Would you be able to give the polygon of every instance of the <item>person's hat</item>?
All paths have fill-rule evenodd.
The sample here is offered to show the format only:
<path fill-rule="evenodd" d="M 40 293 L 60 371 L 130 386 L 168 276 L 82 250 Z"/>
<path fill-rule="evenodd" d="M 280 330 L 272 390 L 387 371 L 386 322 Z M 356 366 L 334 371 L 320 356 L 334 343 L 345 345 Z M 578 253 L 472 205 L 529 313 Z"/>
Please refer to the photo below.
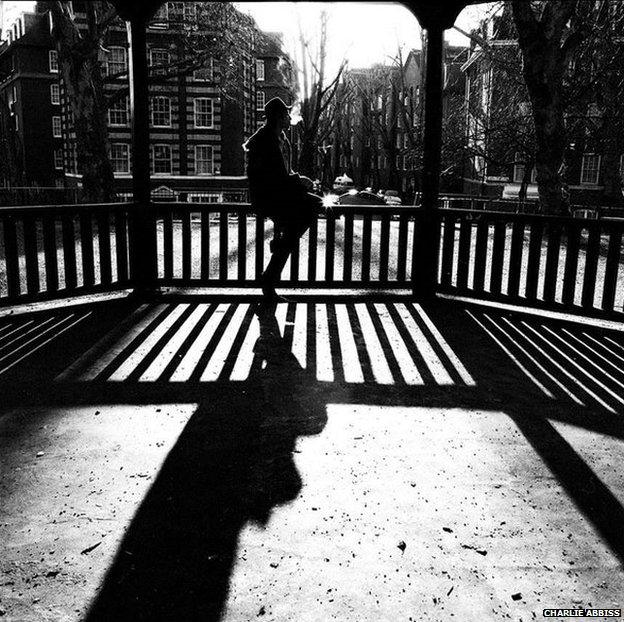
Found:
<path fill-rule="evenodd" d="M 292 106 L 287 106 L 282 99 L 278 97 L 274 97 L 267 102 L 264 107 L 264 112 L 267 118 L 271 118 L 282 112 L 291 110 Z"/>

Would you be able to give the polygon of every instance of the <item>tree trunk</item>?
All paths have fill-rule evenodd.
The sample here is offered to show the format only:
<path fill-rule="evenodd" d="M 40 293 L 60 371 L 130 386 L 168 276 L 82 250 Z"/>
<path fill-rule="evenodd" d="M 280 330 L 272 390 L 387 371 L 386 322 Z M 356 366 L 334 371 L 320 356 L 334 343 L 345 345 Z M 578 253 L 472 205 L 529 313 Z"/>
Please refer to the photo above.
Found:
<path fill-rule="evenodd" d="M 103 82 L 98 57 L 100 42 L 95 33 L 86 33 L 82 35 L 71 18 L 67 4 L 63 2 L 51 2 L 50 6 L 54 24 L 53 35 L 58 45 L 60 69 L 68 101 L 73 112 L 78 161 L 82 174 L 83 198 L 84 202 L 108 202 L 114 199 L 114 176 L 108 153 L 109 149 L 106 109 L 103 88 Z M 89 11 L 95 10 L 89 2 Z"/>
<path fill-rule="evenodd" d="M 566 59 L 566 54 L 562 45 L 563 32 L 575 6 L 573 1 L 551 0 L 544 9 L 540 20 L 531 5 L 523 0 L 512 0 L 512 7 L 523 60 L 523 72 L 532 107 L 535 127 L 537 183 L 542 211 L 548 214 L 567 215 L 569 211 L 568 199 L 563 190 L 564 184 L 561 175 L 567 144 L 562 102 L 563 79 Z"/>

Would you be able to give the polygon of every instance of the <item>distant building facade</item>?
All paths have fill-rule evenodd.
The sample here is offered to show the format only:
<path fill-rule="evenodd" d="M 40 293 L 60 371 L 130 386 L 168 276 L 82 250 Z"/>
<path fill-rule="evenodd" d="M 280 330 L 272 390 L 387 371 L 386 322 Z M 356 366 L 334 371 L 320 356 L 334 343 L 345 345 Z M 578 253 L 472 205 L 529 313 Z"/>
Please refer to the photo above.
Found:
<path fill-rule="evenodd" d="M 46 16 L 26 13 L 19 17 L 8 31 L 8 37 L 0 46 L 0 186 L 25 187 L 62 187 L 64 183 L 62 116 L 57 56 L 53 48 Z"/>
<path fill-rule="evenodd" d="M 258 128 L 260 103 L 272 92 L 291 102 L 296 97 L 289 58 L 281 49 L 278 36 L 269 37 L 258 29 L 253 19 L 232 8 L 229 17 L 229 27 L 250 34 L 240 38 L 240 53 L 225 69 L 205 45 L 210 38 L 202 20 L 203 2 L 166 2 L 148 26 L 147 38 L 150 73 L 150 130 L 152 191 L 154 199 L 211 202 L 246 199 L 245 163 L 242 143 Z M 36 13 L 22 15 L 23 31 L 21 37 L 7 42 L 0 51 L 0 96 L 6 99 L 9 110 L 26 115 L 18 129 L 23 151 L 26 155 L 31 141 L 39 158 L 50 160 L 45 167 L 33 165 L 24 156 L 25 184 L 80 186 L 81 174 L 77 153 L 73 114 L 58 73 L 58 57 L 50 32 L 50 20 L 42 2 Z M 111 102 L 108 109 L 109 147 L 118 196 L 127 200 L 131 195 L 131 124 L 128 94 L 128 44 L 125 24 L 118 19 L 109 28 L 100 59 L 107 97 Z M 87 28 L 86 2 L 72 2 L 75 20 L 79 28 Z M 188 71 L 188 57 L 201 57 L 202 62 Z M 28 58 L 18 63 L 19 71 L 11 69 L 12 57 Z M 28 98 L 19 95 L 28 86 L 37 94 Z M 30 106 L 33 101 L 41 102 L 39 106 Z M 200 56 L 196 50 L 203 45 Z"/>
<path fill-rule="evenodd" d="M 534 129 L 531 104 L 522 77 L 521 60 L 515 28 L 509 10 L 504 11 L 481 24 L 470 48 L 470 56 L 462 68 L 466 82 L 466 150 L 464 191 L 470 194 L 515 197 L 522 187 L 528 188 L 529 196 L 537 197 Z M 624 38 L 621 34 L 624 23 L 624 3 L 610 1 L 600 4 L 600 12 L 593 15 L 594 27 L 601 32 L 591 45 L 582 46 L 571 55 L 564 78 L 566 92 L 564 113 L 568 143 L 562 175 L 572 204 L 603 205 L 621 201 L 624 172 L 624 68 L 621 61 L 624 54 Z"/>
<path fill-rule="evenodd" d="M 345 71 L 336 104 L 342 112 L 337 119 L 332 145 L 332 172 L 336 175 L 346 174 L 353 179 L 356 187 L 399 191 L 404 201 L 411 202 L 420 188 L 421 175 L 424 77 L 423 55 L 421 50 L 411 50 L 405 59 L 398 59 L 394 65 L 375 65 L 370 67 Z M 450 119 L 462 118 L 461 112 L 464 96 L 464 81 L 460 69 L 467 55 L 467 48 L 446 45 L 444 54 L 443 87 L 445 137 L 454 144 L 462 141 L 464 135 L 460 125 L 451 123 Z M 459 183 L 447 180 L 461 179 L 461 155 L 454 153 L 448 154 L 458 166 L 449 166 L 441 185 L 449 191 Z"/>

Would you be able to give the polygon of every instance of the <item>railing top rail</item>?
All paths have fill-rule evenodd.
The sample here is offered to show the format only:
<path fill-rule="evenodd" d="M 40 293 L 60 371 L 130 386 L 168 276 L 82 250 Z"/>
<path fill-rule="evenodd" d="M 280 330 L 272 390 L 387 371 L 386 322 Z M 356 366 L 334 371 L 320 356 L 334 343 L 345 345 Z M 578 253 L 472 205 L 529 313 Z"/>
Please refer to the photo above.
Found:
<path fill-rule="evenodd" d="M 30 215 L 51 213 L 56 214 L 60 214 L 68 212 L 87 211 L 92 211 L 115 210 L 119 209 L 124 210 L 135 207 L 136 203 L 126 202 L 112 202 L 108 203 L 85 204 L 81 203 L 57 205 L 37 205 L 15 206 L 0 206 L 0 217 L 5 216 L 18 215 Z"/>
<path fill-rule="evenodd" d="M 537 214 L 516 213 L 499 211 L 487 211 L 452 208 L 447 208 L 436 212 L 441 217 L 465 216 L 478 217 L 486 220 L 514 222 L 538 222 L 554 224 L 572 224 L 578 227 L 585 228 L 591 228 L 604 226 L 606 224 L 617 226 L 624 226 L 624 219 L 614 218 L 604 218 L 599 220 L 593 219 L 583 219 L 570 216 L 560 216 Z"/>

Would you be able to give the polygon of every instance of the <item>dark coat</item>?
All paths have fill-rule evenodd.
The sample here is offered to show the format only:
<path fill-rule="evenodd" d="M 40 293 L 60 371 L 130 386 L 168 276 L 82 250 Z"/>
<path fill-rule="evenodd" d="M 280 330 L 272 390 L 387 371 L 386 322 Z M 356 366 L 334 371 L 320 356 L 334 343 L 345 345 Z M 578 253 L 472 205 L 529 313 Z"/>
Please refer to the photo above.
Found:
<path fill-rule="evenodd" d="M 243 146 L 248 156 L 247 173 L 252 206 L 260 213 L 269 216 L 278 216 L 285 215 L 291 210 L 296 209 L 296 205 L 306 194 L 306 189 L 299 175 L 290 171 L 290 162 L 285 162 L 280 146 L 280 139 L 270 130 L 266 126 L 262 126 Z M 290 154 L 290 144 L 284 135 L 286 150 Z"/>

